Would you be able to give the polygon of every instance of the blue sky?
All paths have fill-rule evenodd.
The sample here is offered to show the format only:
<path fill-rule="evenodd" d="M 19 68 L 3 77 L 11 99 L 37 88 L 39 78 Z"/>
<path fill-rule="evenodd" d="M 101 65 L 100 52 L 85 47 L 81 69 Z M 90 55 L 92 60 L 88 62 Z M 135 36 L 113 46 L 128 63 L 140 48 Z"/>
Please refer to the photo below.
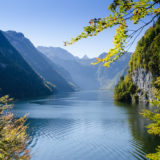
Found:
<path fill-rule="evenodd" d="M 88 25 L 89 20 L 93 18 L 106 17 L 109 13 L 107 7 L 111 1 L 109 0 L 0 0 L 0 29 L 5 30 L 13 30 L 24 33 L 24 35 L 32 41 L 35 46 L 41 45 L 45 46 L 62 47 L 66 49 L 76 56 L 81 57 L 86 54 L 90 57 L 95 57 L 103 52 L 107 52 L 113 45 L 112 40 L 115 33 L 115 28 L 105 31 L 101 33 L 96 37 L 85 39 L 71 46 L 64 47 L 63 41 L 69 40 L 77 35 L 82 31 L 84 26 Z M 136 42 L 131 49 L 131 51 L 134 51 L 136 44 Z"/>

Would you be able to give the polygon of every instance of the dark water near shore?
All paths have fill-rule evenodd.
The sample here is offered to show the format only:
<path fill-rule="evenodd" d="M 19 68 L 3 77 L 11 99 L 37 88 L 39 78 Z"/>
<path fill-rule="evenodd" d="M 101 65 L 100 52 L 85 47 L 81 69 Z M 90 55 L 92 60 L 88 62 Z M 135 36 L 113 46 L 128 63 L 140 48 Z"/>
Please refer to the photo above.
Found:
<path fill-rule="evenodd" d="M 32 160 L 141 160 L 145 159 L 144 155 L 149 152 L 153 152 L 157 144 L 160 144 L 159 140 L 147 134 L 144 126 L 148 123 L 138 114 L 143 107 L 117 103 L 113 101 L 112 95 L 112 91 L 108 90 L 109 91 L 86 91 L 71 93 L 66 93 L 39 99 L 23 101 L 16 104 L 14 108 L 18 116 L 20 116 L 29 113 L 28 119 L 29 127 L 29 134 L 32 138 L 32 142 L 30 143 Z"/>

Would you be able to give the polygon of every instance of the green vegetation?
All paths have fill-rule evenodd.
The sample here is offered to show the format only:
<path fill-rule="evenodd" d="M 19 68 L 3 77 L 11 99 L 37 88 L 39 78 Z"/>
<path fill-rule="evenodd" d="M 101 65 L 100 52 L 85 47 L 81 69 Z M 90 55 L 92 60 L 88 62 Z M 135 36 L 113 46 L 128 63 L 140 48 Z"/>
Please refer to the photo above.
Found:
<path fill-rule="evenodd" d="M 26 120 L 26 116 L 16 119 L 11 111 L 8 111 L 12 108 L 12 104 L 8 104 L 12 101 L 8 96 L 4 96 L 0 98 L 0 160 L 30 160 L 29 149 L 27 149 L 27 145 L 29 138 L 26 132 L 27 127 L 25 124 Z"/>
<path fill-rule="evenodd" d="M 135 69 L 139 68 L 143 68 L 147 70 L 152 72 L 152 74 L 156 76 L 159 75 L 160 75 L 160 45 L 159 47 L 160 41 L 160 20 L 159 18 L 154 26 L 149 28 L 145 34 L 138 43 L 136 49 L 136 50 L 132 56 L 130 61 L 129 64 L 129 73 L 132 74 Z"/>
<path fill-rule="evenodd" d="M 84 38 L 95 36 L 106 29 L 111 28 L 115 26 L 117 27 L 113 42 L 115 46 L 111 49 L 109 51 L 105 58 L 99 59 L 101 58 L 97 58 L 97 62 L 93 64 L 96 64 L 100 62 L 104 62 L 104 66 L 109 67 L 111 63 L 115 61 L 129 49 L 135 39 L 144 28 L 146 26 L 152 22 L 159 16 L 160 12 L 159 4 L 160 0 L 115 0 L 109 5 L 108 9 L 112 13 L 108 16 L 104 18 L 99 18 L 91 19 L 89 23 L 91 25 L 84 27 L 84 31 L 81 34 L 74 38 L 69 42 L 65 42 L 65 45 L 70 45 Z M 128 23 L 132 23 L 135 25 L 140 22 L 143 18 L 150 16 L 152 17 L 148 19 L 150 20 L 140 25 L 137 29 L 133 30 L 129 30 L 128 27 Z"/>
<path fill-rule="evenodd" d="M 118 0 L 114 0 L 108 8 L 111 12 L 111 14 L 104 18 L 92 19 L 89 26 L 85 27 L 83 32 L 78 36 L 74 38 L 69 42 L 65 42 L 65 45 L 69 45 L 82 39 L 85 38 L 98 35 L 98 33 L 106 29 L 111 28 L 114 26 L 117 26 L 116 34 L 113 41 L 114 45 L 114 48 L 110 49 L 106 57 L 102 59 L 98 58 L 96 63 L 103 62 L 105 67 L 109 67 L 111 63 L 119 59 L 119 57 L 125 53 L 128 48 L 132 45 L 135 39 L 142 30 L 146 26 L 152 22 L 159 17 L 160 13 L 160 7 L 159 9 L 160 0 Z M 115 98 L 119 100 L 130 100 L 135 93 L 136 88 L 132 81 L 132 75 L 135 69 L 139 68 L 143 68 L 153 73 L 154 77 L 160 76 L 160 46 L 159 48 L 160 40 L 160 20 L 158 20 L 155 26 L 151 27 L 146 33 L 144 37 L 139 41 L 135 52 L 133 55 L 129 65 L 129 73 L 125 78 L 121 78 L 120 82 L 115 88 Z M 155 98 L 152 103 L 153 103 L 159 108 L 152 112 L 148 110 L 144 111 L 143 115 L 147 118 L 153 122 L 148 126 L 149 130 L 149 134 L 154 134 L 160 136 L 160 109 L 159 111 L 160 103 L 160 79 L 158 79 L 156 83 L 157 87 L 154 92 Z M 134 30 L 129 30 L 127 24 L 128 21 L 130 21 L 134 24 L 138 24 L 140 21 L 144 22 L 142 26 L 138 27 L 138 29 Z M 156 153 L 147 155 L 148 158 L 152 160 L 160 160 L 160 146 L 159 146 Z M 141 19 L 150 16 L 149 21 L 145 22 Z"/>
<path fill-rule="evenodd" d="M 158 79 L 157 77 L 157 81 L 154 84 L 155 88 L 154 86 L 153 92 L 155 97 L 155 99 L 153 99 L 151 103 L 153 103 L 154 106 L 156 106 L 156 110 L 155 108 L 154 111 L 144 110 L 142 114 L 141 112 L 142 115 L 151 121 L 151 123 L 147 126 L 148 130 L 148 133 L 151 134 L 155 135 L 160 136 L 160 76 Z M 148 158 L 151 160 L 159 160 L 160 158 L 160 146 L 158 146 L 156 150 L 157 151 L 156 153 L 148 154 L 147 157 Z"/>
<path fill-rule="evenodd" d="M 131 100 L 136 99 L 136 95 L 135 97 L 137 91 L 135 87 L 132 87 L 136 85 L 134 85 L 131 78 L 134 71 L 138 68 L 144 68 L 144 69 L 149 71 L 153 74 L 155 78 L 160 75 L 160 45 L 159 47 L 160 41 L 160 18 L 155 25 L 147 30 L 147 31 L 140 41 L 138 43 L 136 50 L 132 56 L 130 61 L 129 64 L 129 68 L 128 75 L 124 78 L 120 80 L 120 81 L 115 88 L 114 95 L 116 100 L 121 101 Z M 148 130 L 148 133 L 151 134 L 160 136 L 160 84 L 160 78 L 157 78 L 157 80 L 154 84 L 153 90 L 149 92 L 153 92 L 154 94 L 155 99 L 153 99 L 151 103 L 158 108 L 154 109 L 152 110 L 154 111 L 144 110 L 141 114 L 145 117 L 151 121 L 151 123 L 147 126 Z M 160 158 L 160 146 L 158 146 L 156 151 L 158 152 L 151 154 L 147 154 L 149 155 L 145 156 L 151 160 L 159 160 Z"/>
<path fill-rule="evenodd" d="M 122 77 L 121 77 L 120 81 L 115 87 L 114 92 L 114 96 L 115 100 L 129 102 L 132 100 L 136 92 L 137 88 L 133 83 L 130 78 L 129 76 L 124 77 L 126 78 Z"/>
<path fill-rule="evenodd" d="M 138 90 L 132 81 L 132 75 L 135 70 L 139 68 L 143 68 L 146 70 L 151 72 L 155 77 L 156 78 L 159 74 L 160 76 L 160 45 L 159 47 L 160 41 L 160 19 L 158 19 L 157 23 L 152 27 L 151 27 L 147 30 L 145 34 L 138 43 L 135 51 L 133 54 L 129 63 L 129 67 L 128 74 L 125 78 L 120 80 L 120 81 L 115 88 L 114 95 L 115 99 L 121 101 L 137 101 L 136 93 Z"/>

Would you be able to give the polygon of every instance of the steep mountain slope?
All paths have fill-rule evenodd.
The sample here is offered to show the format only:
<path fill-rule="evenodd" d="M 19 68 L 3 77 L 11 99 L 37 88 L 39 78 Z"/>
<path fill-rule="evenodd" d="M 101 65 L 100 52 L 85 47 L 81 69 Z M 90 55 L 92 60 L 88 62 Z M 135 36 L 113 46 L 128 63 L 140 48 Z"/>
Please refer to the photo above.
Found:
<path fill-rule="evenodd" d="M 152 83 L 155 81 L 156 77 L 160 76 L 160 18 L 155 25 L 147 30 L 145 34 L 138 43 L 135 51 L 130 60 L 129 65 L 128 75 L 123 79 L 125 80 L 122 79 L 116 87 L 115 90 L 115 97 L 118 99 L 126 99 L 127 96 L 131 100 L 137 100 L 144 101 L 151 100 L 153 97 L 151 90 L 152 86 Z M 129 91 L 129 88 L 132 88 L 132 92 Z M 126 93 L 122 95 L 122 91 Z"/>
<path fill-rule="evenodd" d="M 73 56 L 72 54 L 65 50 L 61 48 L 51 47 L 44 47 L 40 46 L 42 47 L 38 47 L 38 49 L 54 62 L 64 67 L 70 74 L 77 85 L 82 89 L 104 89 L 108 88 L 109 89 L 114 87 L 119 80 L 122 75 L 126 74 L 126 68 L 127 68 L 130 57 L 131 54 L 127 54 L 122 57 L 121 58 L 119 62 L 112 64 L 110 68 L 109 69 L 104 67 L 103 64 L 99 64 L 95 66 L 91 65 L 91 61 L 92 62 L 96 61 L 96 57 L 91 59 L 86 56 L 85 55 L 82 59 Z M 101 58 L 107 55 L 104 53 L 99 56 Z"/>
<path fill-rule="evenodd" d="M 49 87 L 49 85 L 37 74 L 34 71 L 25 61 L 19 53 L 9 42 L 4 36 L 1 30 L 0 33 L 0 76 L 1 74 L 0 83 L 0 94 L 1 96 L 7 94 L 8 94 L 12 97 L 19 98 L 33 97 L 38 96 L 42 96 L 50 94 L 52 94 L 53 90 L 53 86 Z"/>
<path fill-rule="evenodd" d="M 78 85 L 80 89 L 87 90 L 94 89 L 98 89 L 99 87 L 96 77 L 95 70 L 95 66 L 93 66 L 87 63 L 85 64 L 81 64 L 78 59 L 78 58 L 73 56 L 72 54 L 65 50 L 61 48 L 53 47 L 45 47 L 39 46 L 38 49 L 40 51 L 43 53 L 55 63 L 60 65 L 68 71 L 72 77 L 73 81 Z"/>
<path fill-rule="evenodd" d="M 114 88 L 114 87 L 118 82 L 119 81 L 121 76 L 126 75 L 127 71 L 128 64 L 131 56 L 131 53 L 126 53 L 126 54 L 121 57 L 120 57 L 119 61 L 115 62 L 108 68 L 104 67 L 102 63 L 98 64 L 97 73 L 97 77 L 101 88 L 104 88 L 109 89 Z M 99 58 L 104 58 L 106 55 L 106 53 L 104 53 L 100 55 Z"/>
<path fill-rule="evenodd" d="M 32 68 L 49 82 L 55 85 L 58 91 L 74 91 L 75 87 L 71 82 L 67 82 L 69 75 L 70 77 L 69 72 L 68 74 L 66 70 L 61 67 L 57 65 L 56 65 L 52 62 L 44 55 L 37 50 L 29 40 L 30 39 L 25 38 L 23 34 L 12 31 L 6 31 L 8 32 L 3 32 L 6 37 L 10 42 L 19 52 Z M 66 79 L 63 77 L 61 76 L 65 76 L 66 78 Z"/>

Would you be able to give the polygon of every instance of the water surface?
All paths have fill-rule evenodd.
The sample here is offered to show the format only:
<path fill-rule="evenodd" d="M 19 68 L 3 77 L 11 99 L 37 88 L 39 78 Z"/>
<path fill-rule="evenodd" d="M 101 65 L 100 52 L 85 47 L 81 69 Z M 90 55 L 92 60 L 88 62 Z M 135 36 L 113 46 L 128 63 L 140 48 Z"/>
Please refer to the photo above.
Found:
<path fill-rule="evenodd" d="M 29 135 L 33 138 L 30 144 L 32 160 L 140 160 L 146 159 L 144 155 L 149 152 L 153 152 L 155 147 L 159 141 L 154 137 L 149 136 L 146 132 L 144 127 L 146 124 L 145 120 L 138 114 L 142 107 L 117 103 L 113 101 L 112 94 L 112 90 L 106 91 L 86 91 L 70 93 L 65 93 L 38 99 L 22 101 L 17 103 L 14 109 L 19 117 L 29 112 L 28 120 L 29 126 Z"/>

